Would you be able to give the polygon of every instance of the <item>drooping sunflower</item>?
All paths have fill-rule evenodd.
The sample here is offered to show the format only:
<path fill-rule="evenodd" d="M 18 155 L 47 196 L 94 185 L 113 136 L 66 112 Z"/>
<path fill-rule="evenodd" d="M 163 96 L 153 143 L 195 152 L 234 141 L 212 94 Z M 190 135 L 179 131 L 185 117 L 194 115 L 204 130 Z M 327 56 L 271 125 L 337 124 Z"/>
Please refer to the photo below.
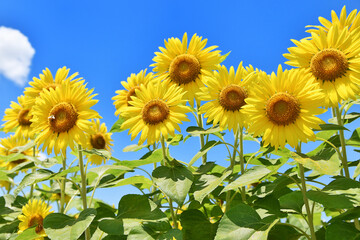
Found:
<path fill-rule="evenodd" d="M 181 87 L 186 92 L 185 97 L 189 102 L 192 105 L 196 93 L 199 92 L 200 88 L 204 86 L 203 82 L 203 76 L 211 75 L 211 73 L 222 60 L 221 51 L 217 50 L 213 51 L 218 46 L 213 46 L 205 48 L 208 39 L 201 40 L 203 39 L 195 34 L 193 34 L 188 47 L 188 40 L 187 33 L 185 33 L 181 41 L 177 38 L 171 38 L 164 41 L 165 45 L 165 48 L 161 47 L 159 48 L 161 52 L 155 52 L 156 55 L 153 59 L 154 63 L 150 66 L 154 67 L 153 71 L 157 73 L 160 77 L 171 83 Z"/>
<path fill-rule="evenodd" d="M 246 116 L 244 115 L 242 107 L 246 104 L 245 100 L 248 96 L 249 92 L 247 83 L 242 80 L 248 75 L 248 71 L 246 71 L 241 62 L 235 72 L 234 68 L 230 66 L 229 72 L 225 66 L 219 67 L 218 71 L 214 71 L 214 77 L 208 77 L 204 82 L 207 87 L 203 87 L 198 95 L 200 100 L 208 101 L 200 107 L 199 112 L 201 113 L 205 113 L 204 117 L 210 122 L 212 121 L 215 126 L 218 122 L 220 126 L 220 130 L 226 129 L 227 127 L 235 132 L 241 127 L 246 127 Z"/>
<path fill-rule="evenodd" d="M 88 90 L 81 80 L 73 84 L 67 83 L 59 86 L 54 89 L 52 88 L 48 91 L 44 91 L 40 93 L 40 97 L 36 99 L 36 103 L 33 108 L 33 117 L 32 119 L 34 131 L 39 133 L 35 139 L 36 144 L 42 144 L 42 150 L 47 149 L 47 153 L 51 154 L 54 148 L 55 155 L 62 151 L 65 155 L 65 151 L 68 146 L 72 149 L 74 149 L 74 144 L 78 143 L 84 146 L 86 145 L 86 137 L 85 132 L 88 133 L 92 122 L 88 119 L 101 118 L 95 110 L 89 109 L 99 101 L 92 98 L 97 94 L 91 95 L 94 90 Z"/>
<path fill-rule="evenodd" d="M 45 88 L 46 90 L 53 89 L 54 89 L 59 86 L 66 82 L 69 82 L 74 83 L 77 81 L 82 80 L 82 78 L 75 78 L 78 74 L 79 73 L 75 73 L 69 76 L 68 76 L 70 69 L 69 69 L 64 66 L 64 67 L 58 69 L 54 79 L 50 71 L 47 67 L 44 71 L 43 69 L 43 74 L 39 74 L 39 78 L 33 77 L 33 81 L 28 83 L 32 86 L 30 87 L 26 87 L 24 93 L 25 96 L 29 97 L 29 104 L 31 105 L 35 104 L 35 100 Z"/>
<path fill-rule="evenodd" d="M 110 142 L 114 141 L 111 138 L 112 133 L 107 132 L 107 128 L 104 122 L 100 126 L 100 120 L 98 119 L 94 120 L 93 118 L 91 128 L 88 134 L 87 135 L 87 149 L 91 150 L 92 149 L 104 149 L 108 151 L 112 150 L 111 149 L 110 146 L 114 145 Z M 92 153 L 88 159 L 92 166 L 92 164 L 99 165 L 106 162 L 106 159 L 100 156 Z"/>
<path fill-rule="evenodd" d="M 147 140 L 148 145 L 158 142 L 161 134 L 167 139 L 168 135 L 175 136 L 175 129 L 181 131 L 178 124 L 182 123 L 184 121 L 188 121 L 186 114 L 192 110 L 189 107 L 185 106 L 186 101 L 183 97 L 185 94 L 182 89 L 175 85 L 164 82 L 156 82 L 158 83 L 150 82 L 147 86 L 141 85 L 140 89 L 136 89 L 136 97 L 131 97 L 132 101 L 130 103 L 132 106 L 125 108 L 123 112 L 126 120 L 121 127 L 123 129 L 129 129 L 132 141 L 141 131 L 141 135 L 139 141 L 139 145 L 143 143 Z"/>
<path fill-rule="evenodd" d="M 135 96 L 135 90 L 140 88 L 140 85 L 143 84 L 146 86 L 149 82 L 154 80 L 154 76 L 152 72 L 146 74 L 147 69 L 141 71 L 137 74 L 131 74 L 127 79 L 127 81 L 123 81 L 121 82 L 122 86 L 126 89 L 122 90 L 118 90 L 115 92 L 117 95 L 113 97 L 114 103 L 116 110 L 115 114 L 116 116 L 121 115 L 122 110 L 128 106 L 130 106 L 131 96 Z"/>
<path fill-rule="evenodd" d="M 32 117 L 31 112 L 30 114 L 31 107 L 30 105 L 26 103 L 26 96 L 22 95 L 18 97 L 18 103 L 12 101 L 10 107 L 5 110 L 5 115 L 3 119 L 6 122 L 2 125 L 4 126 L 4 131 L 7 133 L 16 127 L 15 136 L 23 136 L 26 138 L 33 138 L 34 134 L 32 131 L 31 125 L 31 121 L 30 120 Z"/>
<path fill-rule="evenodd" d="M 273 72 L 270 77 L 263 79 L 261 83 L 255 85 L 252 91 L 253 95 L 245 99 L 247 104 L 243 107 L 245 112 L 248 116 L 249 123 L 251 123 L 248 129 L 249 132 L 254 133 L 254 136 L 262 136 L 264 146 L 271 145 L 277 149 L 279 147 L 284 147 L 287 142 L 291 147 L 296 147 L 298 141 L 307 142 L 308 140 L 315 141 L 315 135 L 312 129 L 319 129 L 319 124 L 325 123 L 321 119 L 315 116 L 324 112 L 325 110 L 318 107 L 324 99 L 324 94 L 318 86 L 319 83 L 309 80 L 310 74 L 298 69 L 286 70 L 283 72 L 281 65 L 279 65 L 276 76 Z"/>
<path fill-rule="evenodd" d="M 40 237 L 36 240 L 41 240 L 45 237 L 47 236 L 44 230 L 43 225 L 43 221 L 47 215 L 48 215 L 54 211 L 50 211 L 51 207 L 52 206 L 49 206 L 44 202 L 40 199 L 30 199 L 28 203 L 24 206 L 22 208 L 22 214 L 18 216 L 18 218 L 21 222 L 19 224 L 19 229 L 18 233 L 22 233 L 22 232 L 31 227 L 35 226 L 35 231 L 39 236 Z"/>
<path fill-rule="evenodd" d="M 320 87 L 326 95 L 323 107 L 335 107 L 343 100 L 355 99 L 356 95 L 360 93 L 360 47 L 360 32 L 356 34 L 350 33 L 346 28 L 341 29 L 335 24 L 326 32 L 320 28 L 319 35 L 312 33 L 312 38 L 299 41 L 293 40 L 297 47 L 291 47 L 287 49 L 291 52 L 283 56 L 290 60 L 285 63 L 290 65 L 304 69 L 311 74 L 312 79 L 316 79 Z"/>
<path fill-rule="evenodd" d="M 5 156 L 7 156 L 11 154 L 17 153 L 20 151 L 19 150 L 15 148 L 20 147 L 27 145 L 26 144 L 30 143 L 30 140 L 21 136 L 10 135 L 9 137 L 0 139 L 0 155 Z M 17 159 L 19 160 L 9 161 L 5 162 L 0 160 L 0 166 L 4 167 L 8 170 L 12 169 L 18 165 L 27 161 L 29 161 L 26 159 Z M 32 156 L 33 154 L 33 149 L 31 148 L 21 152 L 20 153 L 27 156 Z"/>
<path fill-rule="evenodd" d="M 307 27 L 316 28 L 307 30 L 307 32 L 313 32 L 319 34 L 319 29 L 321 29 L 325 31 L 328 31 L 334 24 L 338 25 L 341 29 L 345 28 L 349 30 L 349 32 L 355 31 L 359 31 L 360 29 L 360 13 L 359 15 L 356 9 L 352 11 L 351 11 L 349 15 L 347 15 L 346 8 L 346 6 L 344 6 L 341 11 L 340 15 L 338 16 L 334 10 L 331 11 L 331 21 L 330 21 L 325 18 L 321 17 L 319 17 L 319 21 L 322 25 L 323 26 L 313 25 L 305 26 Z"/>

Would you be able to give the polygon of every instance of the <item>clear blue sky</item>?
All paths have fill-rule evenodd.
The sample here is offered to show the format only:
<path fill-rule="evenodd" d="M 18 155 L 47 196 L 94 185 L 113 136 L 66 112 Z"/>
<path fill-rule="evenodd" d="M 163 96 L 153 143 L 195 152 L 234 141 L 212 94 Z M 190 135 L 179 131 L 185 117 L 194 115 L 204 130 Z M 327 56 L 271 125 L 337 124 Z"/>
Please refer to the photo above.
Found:
<path fill-rule="evenodd" d="M 323 0 L 319 1 L 310 0 L 302 1 L 146 1 L 56 1 L 0 0 L 0 26 L 16 29 L 26 35 L 36 52 L 32 60 L 28 81 L 47 67 L 54 73 L 59 67 L 66 66 L 71 68 L 71 73 L 78 72 L 88 83 L 88 88 L 95 88 L 99 102 L 94 108 L 100 113 L 109 128 L 116 120 L 112 98 L 117 90 L 121 88 L 120 82 L 126 80 L 129 75 L 149 67 L 159 46 L 163 46 L 164 39 L 175 37 L 181 38 L 186 31 L 190 36 L 195 33 L 208 39 L 208 45 L 217 45 L 223 53 L 232 52 L 224 63 L 228 67 L 237 66 L 241 60 L 246 65 L 250 64 L 269 73 L 277 69 L 278 64 L 283 64 L 285 60 L 282 54 L 287 52 L 287 48 L 293 46 L 290 39 L 300 39 L 308 35 L 305 31 L 305 25 L 318 24 L 318 15 L 329 19 L 331 10 L 335 10 L 339 14 L 344 4 L 349 12 L 360 6 L 358 1 Z M 16 97 L 22 94 L 23 88 L 10 81 L 4 76 L 0 75 L 0 111 L 1 119 L 5 109 L 9 107 L 11 100 L 16 102 Z M 112 134 L 115 141 L 114 156 L 120 159 L 134 159 L 141 156 L 143 152 L 131 153 L 123 153 L 121 148 L 132 143 L 125 132 Z M 198 149 L 198 139 L 188 141 L 185 146 L 188 151 L 184 151 L 183 147 L 174 147 L 174 155 L 187 163 Z M 111 190 L 105 190 L 100 198 L 112 203 L 117 203 L 119 198 L 124 192 L 108 196 Z M 222 155 L 219 151 L 213 151 L 213 160 Z M 121 188 L 121 191 L 127 192 L 128 188 Z"/>

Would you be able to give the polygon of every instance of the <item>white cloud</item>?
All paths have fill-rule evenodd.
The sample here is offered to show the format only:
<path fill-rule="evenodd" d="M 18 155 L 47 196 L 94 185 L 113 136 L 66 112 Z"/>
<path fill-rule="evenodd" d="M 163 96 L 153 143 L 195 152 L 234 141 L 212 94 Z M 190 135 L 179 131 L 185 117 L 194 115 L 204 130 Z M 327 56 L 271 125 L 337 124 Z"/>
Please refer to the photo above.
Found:
<path fill-rule="evenodd" d="M 15 29 L 0 26 L 0 74 L 2 74 L 8 79 L 20 86 L 24 86 L 27 81 L 27 79 L 30 69 L 31 61 L 35 51 L 31 45 L 27 37 L 19 31 Z"/>

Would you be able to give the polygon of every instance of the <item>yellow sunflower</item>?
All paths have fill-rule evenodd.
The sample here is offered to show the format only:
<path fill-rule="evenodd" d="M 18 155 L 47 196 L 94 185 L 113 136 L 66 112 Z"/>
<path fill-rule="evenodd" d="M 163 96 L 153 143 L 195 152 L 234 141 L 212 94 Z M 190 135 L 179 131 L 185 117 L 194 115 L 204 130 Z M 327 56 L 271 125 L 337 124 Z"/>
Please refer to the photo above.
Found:
<path fill-rule="evenodd" d="M 36 226 L 35 231 L 39 236 L 40 237 L 36 240 L 41 240 L 45 237 L 47 236 L 44 230 L 43 225 L 43 221 L 47 215 L 48 215 L 54 211 L 50 211 L 51 207 L 52 206 L 49 206 L 44 202 L 40 199 L 33 199 L 35 200 L 30 199 L 28 203 L 24 206 L 22 208 L 22 214 L 18 216 L 18 218 L 21 222 L 19 224 L 19 229 L 18 233 L 21 233 L 27 229 L 31 227 Z"/>
<path fill-rule="evenodd" d="M 214 126 L 219 123 L 221 131 L 227 128 L 227 127 L 235 132 L 241 127 L 246 127 L 246 116 L 244 115 L 242 107 L 246 104 L 245 100 L 248 96 L 248 84 L 243 79 L 249 74 L 242 65 L 242 63 L 240 63 L 235 73 L 234 67 L 230 67 L 229 72 L 225 66 L 219 67 L 218 71 L 214 71 L 214 77 L 208 77 L 204 82 L 207 87 L 203 87 L 198 95 L 200 100 L 208 101 L 200 107 L 199 112 L 201 113 L 205 113 L 204 117 L 206 117 L 208 122 L 213 121 Z"/>
<path fill-rule="evenodd" d="M 319 16 L 319 21 L 322 25 L 323 26 L 313 25 L 305 26 L 307 27 L 317 28 L 315 29 L 310 29 L 306 31 L 309 32 L 313 32 L 319 34 L 319 29 L 321 29 L 327 31 L 334 25 L 339 25 L 340 29 L 341 29 L 345 28 L 349 30 L 349 32 L 355 31 L 359 31 L 360 30 L 359 25 L 360 27 L 360 13 L 359 15 L 356 9 L 352 11 L 351 11 L 349 15 L 347 15 L 346 8 L 346 6 L 344 6 L 341 11 L 340 15 L 338 16 L 335 11 L 331 10 L 331 21 L 327 20 L 326 18 L 320 17 Z"/>
<path fill-rule="evenodd" d="M 132 140 L 142 131 L 139 141 L 139 145 L 145 142 L 146 138 L 149 145 L 158 142 L 161 134 L 167 139 L 168 135 L 175 136 L 175 129 L 181 132 L 179 125 L 183 121 L 188 121 L 186 114 L 192 110 L 189 107 L 185 106 L 187 100 L 183 99 L 184 93 L 181 88 L 180 88 L 175 85 L 170 85 L 166 82 L 156 83 L 152 82 L 147 85 L 147 87 L 141 84 L 140 89 L 136 89 L 136 97 L 131 97 L 132 101 L 129 103 L 133 106 L 124 109 L 123 113 L 126 119 L 120 128 L 124 129 L 128 129 Z"/>
<path fill-rule="evenodd" d="M 55 201 L 60 201 L 61 197 L 61 193 L 60 192 L 58 193 L 53 193 L 50 198 L 50 200 Z M 65 202 L 66 204 L 70 201 L 71 197 L 67 194 L 65 194 Z"/>
<path fill-rule="evenodd" d="M 7 156 L 14 153 L 18 153 L 20 151 L 17 148 L 25 145 L 31 142 L 30 141 L 30 140 L 20 136 L 11 135 L 10 137 L 0 139 L 0 155 L 5 156 Z M 17 159 L 19 160 L 5 162 L 0 160 L 0 167 L 4 167 L 8 170 L 12 169 L 18 165 L 27 161 L 29 160 L 25 159 Z M 20 153 L 27 156 L 32 156 L 33 154 L 33 149 L 31 148 Z"/>
<path fill-rule="evenodd" d="M 317 80 L 321 89 L 323 89 L 326 96 L 323 106 L 328 107 L 336 107 L 341 100 L 355 99 L 356 95 L 360 93 L 360 47 L 360 32 L 357 34 L 352 34 L 346 29 L 339 29 L 338 25 L 333 25 L 328 32 L 320 29 L 318 35 L 312 32 L 312 38 L 299 41 L 293 40 L 297 47 L 291 47 L 288 49 L 290 53 L 283 55 L 288 59 L 287 64 L 304 69 L 311 74 L 312 78 Z"/>
<path fill-rule="evenodd" d="M 26 103 L 26 97 L 23 95 L 18 97 L 18 103 L 12 101 L 10 106 L 11 107 L 5 110 L 5 115 L 3 119 L 6 122 L 2 125 L 4 126 L 4 131 L 7 133 L 16 127 L 15 136 L 23 136 L 26 138 L 33 138 L 34 133 L 32 133 L 31 123 L 30 119 L 32 118 L 31 112 L 30 114 L 31 106 L 27 104 Z"/>
<path fill-rule="evenodd" d="M 310 75 L 303 70 L 295 69 L 282 71 L 281 64 L 278 69 L 277 74 L 273 73 L 259 84 L 254 86 L 252 93 L 253 95 L 245 99 L 247 104 L 243 107 L 246 114 L 248 114 L 248 120 L 251 124 L 248 129 L 249 132 L 254 133 L 254 136 L 262 136 L 264 146 L 271 145 L 276 148 L 285 146 L 286 141 L 290 146 L 295 147 L 299 140 L 303 142 L 311 141 L 315 140 L 315 135 L 312 129 L 319 129 L 319 124 L 325 123 L 320 118 L 314 116 L 326 111 L 318 107 L 324 99 L 324 95 L 316 82 L 309 80 Z"/>
<path fill-rule="evenodd" d="M 188 47 L 188 40 L 186 32 L 181 41 L 177 38 L 171 38 L 166 41 L 165 39 L 165 48 L 161 47 L 159 48 L 161 52 L 155 52 L 156 55 L 153 59 L 154 63 L 150 66 L 154 67 L 153 71 L 157 73 L 162 79 L 176 85 L 181 87 L 186 92 L 185 97 L 193 106 L 193 101 L 196 93 L 199 91 L 200 87 L 204 87 L 203 80 L 203 76 L 207 75 L 211 75 L 211 73 L 222 60 L 219 50 L 212 51 L 218 46 L 213 46 L 205 48 L 208 39 L 201 40 L 203 39 L 195 34 L 193 34 Z"/>
<path fill-rule="evenodd" d="M 126 89 L 122 90 L 118 90 L 114 93 L 118 94 L 111 99 L 114 100 L 114 104 L 116 109 L 115 115 L 117 116 L 121 114 L 122 110 L 128 106 L 130 106 L 131 96 L 135 96 L 135 89 L 139 89 L 141 84 L 147 85 L 148 82 L 153 81 L 154 77 L 153 73 L 151 72 L 147 74 L 146 73 L 147 69 L 141 71 L 137 74 L 131 74 L 131 76 L 127 78 L 127 81 L 123 81 L 121 82 L 122 86 Z"/>
<path fill-rule="evenodd" d="M 70 69 L 67 69 L 64 65 L 64 67 L 58 69 L 55 76 L 55 80 L 53 77 L 50 70 L 47 67 L 44 71 L 43 69 L 43 74 L 39 74 L 39 78 L 33 77 L 33 81 L 28 83 L 33 87 L 29 87 L 25 88 L 24 95 L 29 97 L 29 104 L 31 105 L 35 104 L 35 100 L 45 88 L 47 90 L 51 89 L 55 89 L 58 86 L 62 85 L 65 82 L 69 82 L 74 83 L 77 81 L 81 80 L 83 78 L 78 78 L 74 79 L 78 74 L 79 73 L 75 73 L 70 76 L 68 76 Z"/>
<path fill-rule="evenodd" d="M 90 119 L 101 118 L 95 110 L 89 108 L 96 104 L 98 100 L 91 99 L 97 94 L 91 95 L 94 90 L 88 90 L 81 80 L 73 84 L 67 83 L 59 86 L 54 89 L 52 88 L 48 91 L 44 91 L 40 93 L 40 97 L 36 99 L 36 103 L 33 107 L 33 119 L 32 119 L 34 131 L 39 133 L 35 139 L 36 144 L 42 144 L 42 149 L 44 152 L 47 147 L 47 153 L 51 154 L 54 148 L 55 155 L 62 151 L 65 155 L 65 151 L 68 146 L 74 150 L 74 144 L 77 143 L 86 146 L 86 136 L 84 132 L 89 132 L 91 125 Z"/>
<path fill-rule="evenodd" d="M 104 122 L 100 126 L 100 121 L 101 120 L 97 119 L 96 120 L 92 120 L 91 130 L 90 128 L 89 134 L 87 134 L 87 149 L 91 150 L 92 149 L 104 149 L 108 151 L 112 150 L 111 149 L 110 146 L 114 145 L 110 142 L 114 141 L 111 138 L 112 133 L 107 132 L 107 128 Z M 106 160 L 100 156 L 95 154 L 91 154 L 89 158 L 89 160 L 91 164 L 100 165 L 104 161 L 105 164 Z"/>

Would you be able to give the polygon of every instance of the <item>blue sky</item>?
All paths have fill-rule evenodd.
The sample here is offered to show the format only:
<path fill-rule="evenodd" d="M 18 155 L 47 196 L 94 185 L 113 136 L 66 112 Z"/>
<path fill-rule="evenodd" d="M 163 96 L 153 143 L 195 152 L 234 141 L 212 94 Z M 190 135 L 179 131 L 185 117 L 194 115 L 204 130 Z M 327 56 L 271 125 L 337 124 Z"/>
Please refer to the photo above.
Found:
<path fill-rule="evenodd" d="M 54 74 L 59 67 L 66 66 L 71 69 L 71 73 L 78 72 L 88 83 L 88 88 L 94 88 L 100 102 L 93 108 L 98 111 L 109 128 L 116 120 L 112 98 L 117 90 L 121 88 L 120 82 L 126 80 L 129 75 L 149 67 L 159 46 L 164 46 L 164 39 L 175 37 L 181 38 L 185 31 L 190 37 L 195 33 L 208 39 L 208 45 L 217 45 L 223 53 L 232 52 L 224 63 L 228 67 L 237 66 L 241 60 L 246 65 L 250 64 L 269 73 L 277 69 L 278 64 L 283 64 L 285 60 L 282 54 L 287 52 L 287 48 L 293 46 L 290 39 L 300 39 L 309 35 L 305 31 L 305 25 L 318 24 L 318 15 L 329 19 L 332 9 L 339 14 L 344 4 L 349 12 L 360 6 L 358 1 L 323 0 L 319 1 L 310 0 L 302 1 L 140 1 L 54 1 L 36 0 L 32 1 L 22 0 L 0 0 L 0 26 L 16 29 L 26 36 L 35 51 L 27 80 L 39 75 L 47 66 Z M 0 115 L 24 91 L 21 87 L 0 73 Z M 135 159 L 141 156 L 143 152 L 131 153 L 124 153 L 120 150 L 127 145 L 137 143 L 131 141 L 125 132 L 112 134 L 115 142 L 114 156 L 120 159 Z M 192 139 L 184 146 L 188 151 L 183 151 L 183 147 L 175 147 L 173 155 L 188 162 L 198 149 L 198 139 Z M 111 198 L 108 194 L 109 190 L 100 192 L 105 195 L 99 197 L 111 203 L 117 203 L 120 196 L 134 190 L 122 187 L 122 192 Z M 217 156 L 222 156 L 219 150 L 213 151 L 214 161 Z"/>

